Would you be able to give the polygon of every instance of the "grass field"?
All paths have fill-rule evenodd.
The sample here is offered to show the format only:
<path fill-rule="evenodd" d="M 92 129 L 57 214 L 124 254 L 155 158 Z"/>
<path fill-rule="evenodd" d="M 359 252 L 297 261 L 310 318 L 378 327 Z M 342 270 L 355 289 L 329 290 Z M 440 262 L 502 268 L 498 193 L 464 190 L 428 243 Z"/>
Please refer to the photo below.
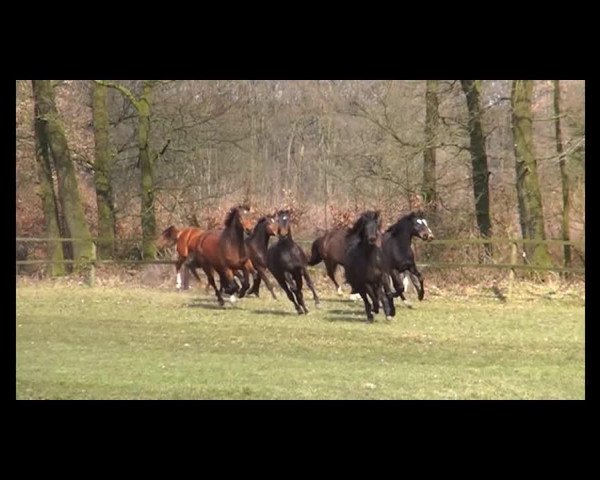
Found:
<path fill-rule="evenodd" d="M 261 299 L 249 298 L 221 309 L 204 290 L 181 293 L 160 289 L 124 287 L 89 287 L 41 282 L 16 286 L 16 399 L 584 399 L 584 298 L 578 296 L 522 298 L 503 303 L 489 295 L 429 295 L 412 309 L 399 307 L 395 319 L 388 323 L 380 313 L 373 324 L 366 324 L 362 302 L 354 303 L 325 289 L 322 309 L 316 310 L 308 292 L 309 316 L 298 316 L 281 290 L 277 302 L 268 298 L 266 288 Z"/>

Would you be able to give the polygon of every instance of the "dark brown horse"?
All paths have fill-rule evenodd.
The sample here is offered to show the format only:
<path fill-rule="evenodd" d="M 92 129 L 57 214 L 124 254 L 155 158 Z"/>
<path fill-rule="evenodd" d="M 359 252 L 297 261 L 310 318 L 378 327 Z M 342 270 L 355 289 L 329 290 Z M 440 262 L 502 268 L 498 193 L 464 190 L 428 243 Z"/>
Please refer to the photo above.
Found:
<path fill-rule="evenodd" d="M 405 272 L 409 272 L 410 278 L 417 289 L 418 295 L 418 299 L 422 300 L 424 296 L 424 283 L 422 274 L 417 270 L 413 251 L 411 245 L 412 237 L 418 237 L 425 241 L 432 240 L 434 236 L 421 212 L 413 212 L 402 217 L 394 224 L 389 227 L 384 234 L 382 247 L 394 286 L 396 292 L 396 296 L 400 296 L 403 301 L 406 301 L 404 294 L 404 286 L 399 274 Z M 415 281 L 416 277 L 418 284 Z"/>
<path fill-rule="evenodd" d="M 174 226 L 170 226 L 162 232 L 157 242 L 159 248 L 171 247 L 175 244 L 178 255 L 176 266 L 176 288 L 179 289 L 183 287 L 184 291 L 189 288 L 189 277 L 188 272 L 191 272 L 200 283 L 200 279 L 194 268 L 186 267 L 183 277 L 183 286 L 182 283 L 182 278 L 180 270 L 183 264 L 187 258 L 190 252 L 194 251 L 198 239 L 202 232 L 201 228 L 191 227 L 179 230 Z"/>
<path fill-rule="evenodd" d="M 248 254 L 257 273 L 254 277 L 252 288 L 247 293 L 248 295 L 253 294 L 259 295 L 259 289 L 261 280 L 263 279 L 273 298 L 277 299 L 272 285 L 267 276 L 267 257 L 268 245 L 270 237 L 277 234 L 277 220 L 275 215 L 267 215 L 260 218 L 257 222 L 252 232 L 245 241 Z"/>
<path fill-rule="evenodd" d="M 271 272 L 294 305 L 298 314 L 308 313 L 303 297 L 302 288 L 304 279 L 311 290 L 317 307 L 320 302 L 309 274 L 306 268 L 308 260 L 302 248 L 295 243 L 292 237 L 290 221 L 290 214 L 289 210 L 281 210 L 276 214 L 278 223 L 277 230 L 278 242 L 268 249 L 267 260 L 268 267 Z"/>
<path fill-rule="evenodd" d="M 387 319 L 391 320 L 395 313 L 392 294 L 389 287 L 388 270 L 382 250 L 381 222 L 379 212 L 375 211 L 368 211 L 363 213 L 347 233 L 347 246 L 345 264 L 345 272 L 347 281 L 355 292 L 359 293 L 363 300 L 368 321 L 373 322 L 373 312 L 378 314 L 380 301 L 382 303 Z"/>
<path fill-rule="evenodd" d="M 195 264 L 201 267 L 207 275 L 209 283 L 215 291 L 219 304 L 224 304 L 221 292 L 225 290 L 229 295 L 238 292 L 238 287 L 234 279 L 235 271 L 241 270 L 243 274 L 242 286 L 239 290 L 239 299 L 244 296 L 249 287 L 249 275 L 255 272 L 249 257 L 244 240 L 244 232 L 249 233 L 252 229 L 252 221 L 249 206 L 241 205 L 230 209 L 225 219 L 223 229 L 215 229 L 204 232 L 198 238 L 193 256 L 189 255 L 186 264 Z M 218 272 L 220 279 L 220 288 L 216 287 L 213 272 Z"/>
<path fill-rule="evenodd" d="M 340 286 L 336 280 L 335 275 L 338 265 L 344 266 L 346 249 L 346 236 L 349 230 L 345 227 L 340 229 L 334 229 L 327 232 L 313 242 L 311 249 L 311 256 L 308 261 L 308 265 L 313 266 L 323 261 L 325 263 L 327 274 L 334 284 L 339 295 L 343 293 Z"/>

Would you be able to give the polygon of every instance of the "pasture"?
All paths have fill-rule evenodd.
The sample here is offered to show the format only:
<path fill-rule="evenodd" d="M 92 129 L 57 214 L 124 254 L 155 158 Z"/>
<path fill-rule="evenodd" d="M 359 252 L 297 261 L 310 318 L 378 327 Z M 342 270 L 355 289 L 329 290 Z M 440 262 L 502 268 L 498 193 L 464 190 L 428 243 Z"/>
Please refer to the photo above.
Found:
<path fill-rule="evenodd" d="M 177 292 L 163 288 L 141 288 L 127 285 L 89 287 L 50 281 L 16 282 L 16 399 L 584 399 L 584 294 L 565 291 L 545 295 L 516 297 L 504 303 L 482 290 L 465 296 L 455 292 L 428 292 L 423 303 L 412 296 L 413 310 L 398 305 L 396 318 L 388 322 L 380 312 L 372 325 L 365 322 L 364 304 L 336 296 L 331 286 L 317 288 L 323 302 L 317 311 L 310 295 L 305 296 L 310 314 L 299 316 L 280 288 L 275 289 L 280 300 L 273 301 L 265 288 L 260 299 L 252 297 L 219 308 L 212 292 L 207 292 L 193 283 L 190 292 Z"/>

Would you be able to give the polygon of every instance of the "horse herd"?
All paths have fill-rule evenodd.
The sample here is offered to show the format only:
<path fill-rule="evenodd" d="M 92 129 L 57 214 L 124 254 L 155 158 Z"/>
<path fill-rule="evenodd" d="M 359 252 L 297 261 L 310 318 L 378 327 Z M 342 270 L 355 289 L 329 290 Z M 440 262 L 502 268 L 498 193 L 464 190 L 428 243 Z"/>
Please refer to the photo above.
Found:
<path fill-rule="evenodd" d="M 342 289 L 334 277 L 337 267 L 342 264 L 353 294 L 359 294 L 364 303 L 368 322 L 373 320 L 373 312 L 378 314 L 380 303 L 388 320 L 395 315 L 394 298 L 399 296 L 405 302 L 404 289 L 401 274 L 407 273 L 417 288 L 419 301 L 424 297 L 423 277 L 416 267 L 411 241 L 414 236 L 426 240 L 433 240 L 433 235 L 421 212 L 412 212 L 402 217 L 383 233 L 380 212 L 368 211 L 361 214 L 351 227 L 330 230 L 313 241 L 310 259 L 292 237 L 290 210 L 282 210 L 263 216 L 254 225 L 250 208 L 244 204 L 230 209 L 221 228 L 208 230 L 192 227 L 181 230 L 171 226 L 164 230 L 159 239 L 159 247 L 176 245 L 178 256 L 176 267 L 178 289 L 182 286 L 181 269 L 183 265 L 200 282 L 196 269 L 200 268 L 205 272 L 209 285 L 214 289 L 219 305 L 225 305 L 222 294 L 242 296 L 253 294 L 258 296 L 261 280 L 265 283 L 273 298 L 277 298 L 267 274 L 269 270 L 295 307 L 298 314 L 308 313 L 302 290 L 304 280 L 312 292 L 316 306 L 320 301 L 307 268 L 323 261 L 329 276 L 340 294 Z M 269 247 L 270 236 L 278 237 L 278 241 Z M 219 287 L 215 284 L 214 272 L 219 275 Z M 250 276 L 254 280 L 250 288 Z"/>

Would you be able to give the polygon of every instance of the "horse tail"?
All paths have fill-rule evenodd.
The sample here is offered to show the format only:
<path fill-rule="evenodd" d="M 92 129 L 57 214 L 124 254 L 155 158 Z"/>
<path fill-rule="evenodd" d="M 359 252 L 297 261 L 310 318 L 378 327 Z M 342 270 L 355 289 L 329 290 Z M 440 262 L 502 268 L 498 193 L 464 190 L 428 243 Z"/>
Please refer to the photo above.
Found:
<path fill-rule="evenodd" d="M 320 252 L 320 247 L 322 242 L 322 238 L 318 238 L 312 243 L 311 252 L 311 256 L 308 262 L 308 265 L 311 266 L 317 265 L 319 263 L 323 260 L 322 256 Z"/>

